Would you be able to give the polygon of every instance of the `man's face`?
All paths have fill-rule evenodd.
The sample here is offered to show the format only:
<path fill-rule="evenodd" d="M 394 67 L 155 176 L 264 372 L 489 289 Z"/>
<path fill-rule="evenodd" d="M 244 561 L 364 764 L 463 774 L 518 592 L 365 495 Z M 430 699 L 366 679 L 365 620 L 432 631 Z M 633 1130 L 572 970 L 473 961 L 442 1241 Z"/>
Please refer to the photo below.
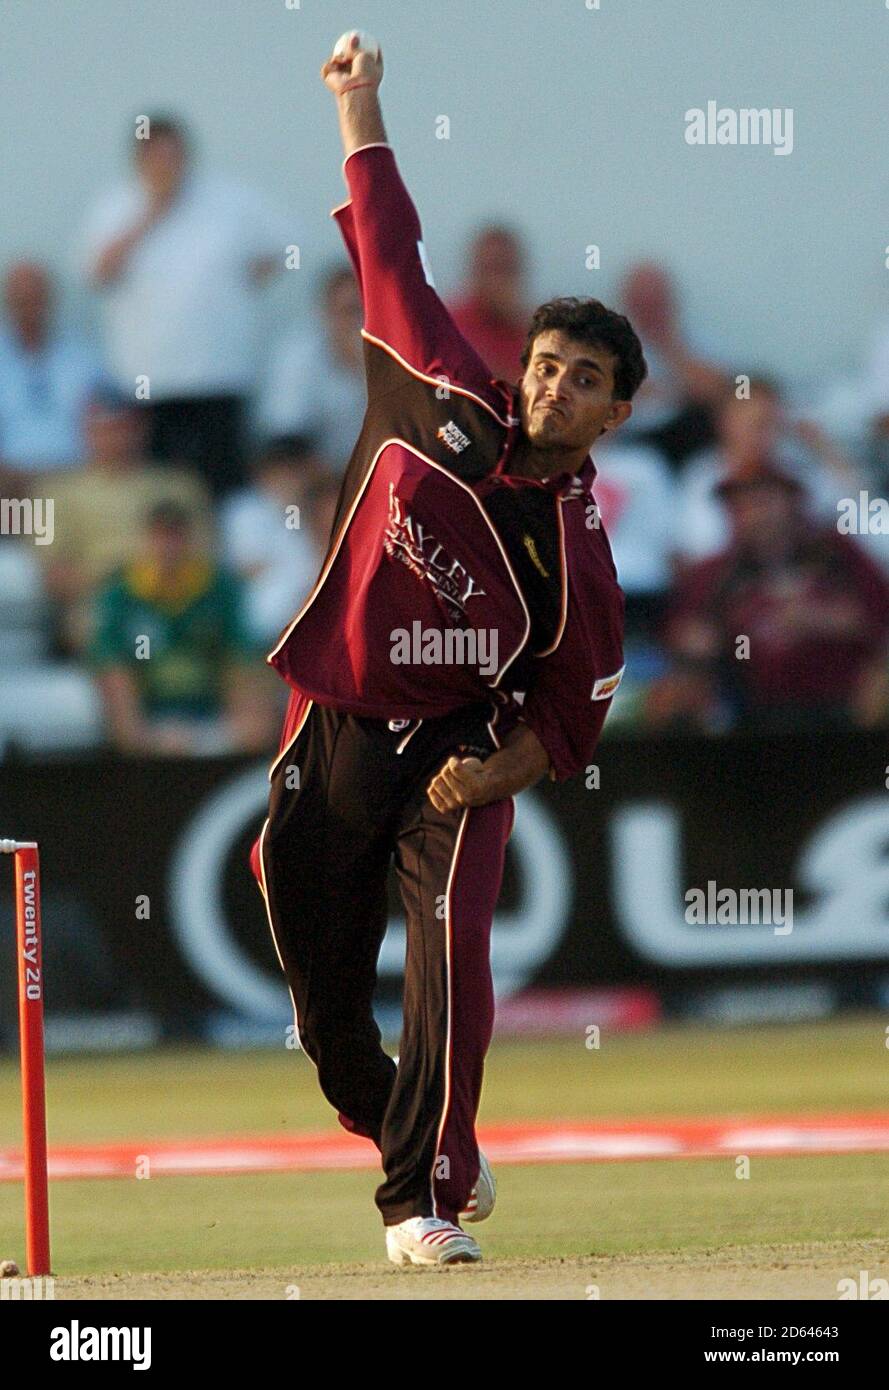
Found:
<path fill-rule="evenodd" d="M 146 544 L 147 558 L 159 569 L 164 572 L 173 572 L 192 554 L 192 539 L 189 527 L 165 521 L 156 521 L 147 529 Z"/>
<path fill-rule="evenodd" d="M 781 409 L 779 401 L 767 392 L 754 392 L 749 399 L 730 398 L 723 406 L 718 421 L 719 440 L 723 449 L 736 459 L 755 459 L 773 453 L 781 426 Z"/>
<path fill-rule="evenodd" d="M 779 483 L 763 482 L 756 485 L 738 488 L 730 493 L 726 502 L 733 537 L 736 542 L 767 553 L 783 545 L 785 541 L 796 533 L 801 514 L 800 502 L 797 494 Z"/>
<path fill-rule="evenodd" d="M 513 237 L 503 232 L 490 232 L 477 240 L 473 248 L 471 258 L 471 279 L 474 291 L 488 306 L 505 314 L 511 314 L 519 311 L 523 296 L 524 263 L 522 249 Z"/>
<path fill-rule="evenodd" d="M 671 283 L 665 271 L 655 263 L 645 262 L 632 268 L 623 283 L 622 296 L 626 312 L 637 332 L 644 338 L 649 337 L 658 342 L 672 328 L 676 315 Z"/>
<path fill-rule="evenodd" d="M 629 417 L 632 408 L 630 402 L 613 400 L 615 360 L 610 350 L 575 341 L 561 330 L 548 330 L 535 338 L 529 362 L 521 382 L 521 422 L 524 433 L 536 449 L 572 450 L 590 447 L 603 431 L 615 429 Z"/>
<path fill-rule="evenodd" d="M 34 263 L 21 263 L 9 269 L 4 286 L 4 298 L 9 319 L 18 333 L 25 338 L 42 336 L 48 322 L 51 300 L 50 280 L 42 267 Z"/>
<path fill-rule="evenodd" d="M 302 455 L 298 460 L 281 457 L 266 459 L 256 472 L 257 484 L 262 491 L 282 507 L 291 505 L 304 506 L 306 493 L 314 477 L 318 476 L 322 466 L 319 460 L 310 455 Z"/>
<path fill-rule="evenodd" d="M 85 429 L 90 458 L 95 463 L 116 465 L 134 460 L 138 456 L 143 440 L 142 420 L 135 409 L 108 409 L 96 404 L 88 407 L 85 417 Z"/>
<path fill-rule="evenodd" d="M 163 132 L 136 143 L 135 157 L 138 175 L 149 192 L 160 196 L 171 197 L 178 191 L 185 174 L 187 163 L 187 154 L 183 140 L 171 133 Z"/>

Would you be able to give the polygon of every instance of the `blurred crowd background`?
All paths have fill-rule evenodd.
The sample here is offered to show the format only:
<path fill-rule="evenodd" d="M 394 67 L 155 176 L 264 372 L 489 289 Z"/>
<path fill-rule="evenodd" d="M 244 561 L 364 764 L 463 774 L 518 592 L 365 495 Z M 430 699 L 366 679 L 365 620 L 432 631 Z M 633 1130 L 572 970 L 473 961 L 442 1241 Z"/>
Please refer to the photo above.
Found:
<path fill-rule="evenodd" d="M 192 130 L 175 115 L 154 114 L 148 139 L 132 139 L 130 175 L 121 185 L 85 197 L 78 237 L 80 275 L 95 307 L 96 333 L 63 319 L 57 307 L 70 261 L 17 258 L 3 266 L 0 341 L 0 497 L 53 500 L 53 542 L 42 546 L 7 524 L 0 533 L 0 754 L 104 747 L 136 755 L 273 750 L 287 689 L 262 660 L 311 588 L 327 541 L 340 480 L 365 411 L 360 296 L 347 260 L 332 260 L 317 277 L 312 307 L 268 337 L 260 310 L 269 283 L 284 269 L 292 232 L 280 224 L 262 189 L 234 179 L 197 154 Z M 835 378 L 790 386 L 686 309 L 686 290 L 655 254 L 623 265 L 617 302 L 641 337 L 650 370 L 627 426 L 595 447 L 596 494 L 627 600 L 627 672 L 606 729 L 614 734 L 769 733 L 882 726 L 889 723 L 889 498 L 889 321 L 874 309 L 872 337 L 856 379 L 839 359 Z M 463 280 L 442 295 L 495 376 L 516 381 L 530 313 L 531 256 L 520 223 L 467 225 Z"/>

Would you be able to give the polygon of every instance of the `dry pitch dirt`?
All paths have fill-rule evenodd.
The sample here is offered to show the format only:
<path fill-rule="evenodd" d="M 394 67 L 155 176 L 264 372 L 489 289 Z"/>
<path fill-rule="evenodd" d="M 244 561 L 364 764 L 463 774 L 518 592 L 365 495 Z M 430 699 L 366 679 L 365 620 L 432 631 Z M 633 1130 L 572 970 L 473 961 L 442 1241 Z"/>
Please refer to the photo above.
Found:
<path fill-rule="evenodd" d="M 837 1300 L 837 1280 L 886 1266 L 889 1246 L 885 1241 L 843 1242 L 806 1245 L 755 1246 L 677 1254 L 552 1259 L 509 1259 L 447 1269 L 400 1269 L 357 1264 L 300 1266 L 286 1271 L 268 1269 L 98 1276 L 56 1280 L 56 1299 L 101 1300 L 128 1299 L 153 1300 L 400 1300 L 583 1300 L 596 1297 L 613 1300 L 809 1299 Z"/>

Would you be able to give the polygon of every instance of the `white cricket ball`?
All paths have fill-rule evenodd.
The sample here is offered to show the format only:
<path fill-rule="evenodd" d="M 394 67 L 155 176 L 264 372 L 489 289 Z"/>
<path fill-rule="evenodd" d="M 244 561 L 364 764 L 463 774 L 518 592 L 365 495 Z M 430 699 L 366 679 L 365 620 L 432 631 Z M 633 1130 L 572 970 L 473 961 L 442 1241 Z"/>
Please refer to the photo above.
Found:
<path fill-rule="evenodd" d="M 0 1264 L 0 1278 L 13 1278 L 19 1276 L 20 1272 L 19 1267 L 14 1260 L 3 1260 Z"/>
<path fill-rule="evenodd" d="M 370 52 L 376 60 L 380 61 L 380 49 L 378 41 L 366 31 L 350 30 L 341 35 L 334 46 L 333 57 L 340 59 L 350 59 L 360 52 Z M 353 46 L 352 42 L 354 36 L 358 42 Z"/>

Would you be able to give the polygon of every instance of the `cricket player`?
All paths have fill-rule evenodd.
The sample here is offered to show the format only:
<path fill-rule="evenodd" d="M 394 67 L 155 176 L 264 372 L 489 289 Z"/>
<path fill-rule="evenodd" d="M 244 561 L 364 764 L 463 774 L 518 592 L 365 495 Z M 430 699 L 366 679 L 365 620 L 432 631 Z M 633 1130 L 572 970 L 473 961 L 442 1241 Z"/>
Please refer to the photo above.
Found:
<path fill-rule="evenodd" d="M 556 299 L 535 311 L 518 384 L 497 381 L 458 331 L 434 288 L 418 218 L 386 136 L 378 96 L 383 59 L 354 40 L 348 54 L 325 62 L 321 76 L 337 100 L 349 199 L 334 212 L 362 291 L 368 406 L 342 486 L 326 560 L 310 596 L 267 658 L 292 688 L 264 824 L 251 856 L 294 1005 L 299 1041 L 342 1125 L 378 1145 L 385 1177 L 376 1194 L 390 1259 L 398 1265 L 478 1261 L 482 1252 L 460 1223 L 484 1220 L 494 1205 L 494 1180 L 473 1132 L 494 1015 L 489 938 L 518 793 L 545 775 L 563 780 L 586 769 L 622 673 L 623 596 L 592 494 L 594 439 L 624 422 L 646 370 L 640 343 L 627 320 L 594 300 Z M 383 1051 L 372 1009 L 378 954 L 387 923 L 387 868 L 393 860 L 408 923 L 403 1030 L 398 1064 Z"/>

